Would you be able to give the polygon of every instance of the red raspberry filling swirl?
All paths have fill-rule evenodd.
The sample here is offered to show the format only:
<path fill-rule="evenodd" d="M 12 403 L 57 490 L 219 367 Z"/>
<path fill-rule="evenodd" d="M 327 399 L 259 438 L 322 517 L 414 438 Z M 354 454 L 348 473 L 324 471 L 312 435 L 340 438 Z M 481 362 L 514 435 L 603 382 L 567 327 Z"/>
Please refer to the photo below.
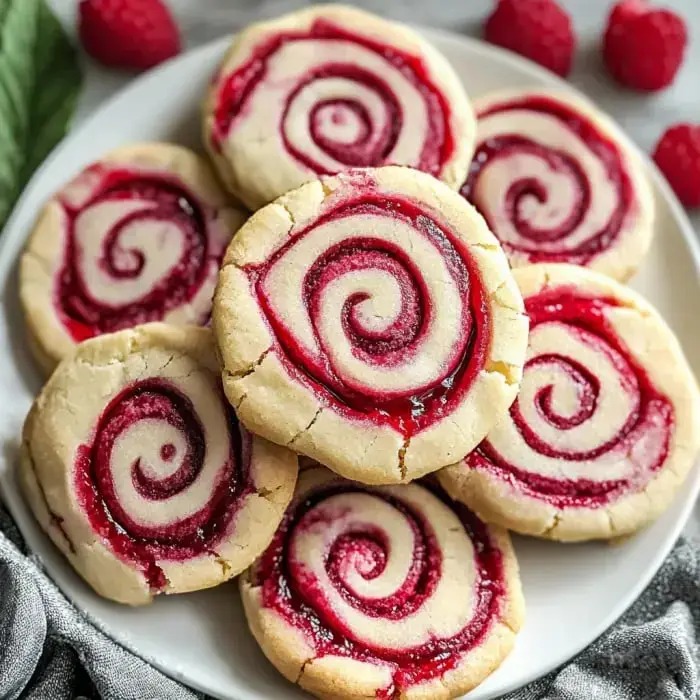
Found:
<path fill-rule="evenodd" d="M 318 174 L 331 174 L 348 167 L 365 167 L 400 162 L 436 175 L 453 155 L 455 147 L 450 121 L 451 110 L 445 95 L 434 83 L 422 58 L 322 19 L 316 19 L 308 30 L 279 32 L 270 35 L 253 49 L 251 58 L 232 73 L 222 78 L 211 137 L 215 148 L 220 149 L 231 131 L 256 114 L 269 120 L 276 119 L 280 145 L 303 167 Z M 252 104 L 266 92 L 274 93 L 274 106 L 263 108 Z M 413 128 L 414 121 L 416 130 L 412 145 L 400 144 L 402 130 Z M 284 65 L 284 79 L 276 78 L 277 61 Z M 409 151 L 413 154 L 409 163 L 401 156 Z M 311 61 L 307 55 L 309 47 L 316 47 Z M 380 61 L 383 70 L 369 69 Z M 294 72 L 298 60 L 305 68 Z M 303 127 L 304 138 L 298 134 L 300 123 Z M 419 120 L 417 100 L 423 115 Z"/>
<path fill-rule="evenodd" d="M 207 227 L 210 214 L 177 178 L 97 165 L 87 170 L 82 176 L 92 187 L 92 195 L 78 206 L 67 197 L 60 199 L 66 217 L 67 231 L 63 266 L 57 276 L 53 302 L 61 322 L 76 342 L 98 335 L 153 321 L 163 320 L 167 313 L 193 301 L 214 265 L 218 267 L 223 251 L 210 251 Z M 205 309 L 200 322 L 208 321 L 209 309 Z"/>
<path fill-rule="evenodd" d="M 491 336 L 490 313 L 479 270 L 466 245 L 455 236 L 430 213 L 406 198 L 375 195 L 371 192 L 337 205 L 292 237 L 265 264 L 246 267 L 252 288 L 274 337 L 276 352 L 290 376 L 310 389 L 323 403 L 345 417 L 387 424 L 408 437 L 445 418 L 460 405 L 486 363 Z M 442 267 L 442 276 L 429 280 L 424 271 L 425 260 L 416 259 L 414 248 Z M 403 226 L 402 236 L 383 235 L 384 227 Z M 445 320 L 447 308 L 457 318 Z"/>
<path fill-rule="evenodd" d="M 588 297 L 568 288 L 554 288 L 525 299 L 527 313 L 530 317 L 531 349 L 542 332 L 555 334 L 552 338 L 568 337 L 575 352 L 568 352 L 566 340 L 557 340 L 550 350 L 532 354 L 525 365 L 520 394 L 510 409 L 510 421 L 496 429 L 465 461 L 468 467 L 488 472 L 507 480 L 525 493 L 560 508 L 575 507 L 595 508 L 605 506 L 628 492 L 640 490 L 665 463 L 674 426 L 674 413 L 672 403 L 654 387 L 647 372 L 635 359 L 618 336 L 605 312 L 620 306 L 615 299 Z M 535 471 L 534 466 L 555 465 L 557 472 L 574 468 L 588 472 L 590 478 L 553 477 Z M 506 458 L 505 453 L 515 445 L 520 451 L 517 461 Z M 564 391 L 575 396 L 574 406 L 564 400 Z M 615 478 L 605 478 L 611 471 L 625 474 Z M 585 365 L 583 359 L 594 356 L 596 361 Z M 602 409 L 606 402 L 617 410 Z M 581 440 L 582 431 L 586 432 L 587 440 Z"/>
<path fill-rule="evenodd" d="M 460 193 L 480 211 L 508 254 L 516 254 L 530 262 L 567 262 L 583 265 L 616 244 L 621 231 L 635 213 L 635 194 L 625 161 L 618 146 L 585 115 L 559 101 L 542 96 L 529 96 L 489 106 L 478 113 L 480 136 L 467 179 Z M 585 147 L 591 159 L 586 162 L 580 160 L 576 154 Z M 509 112 L 513 113 L 510 123 L 491 127 L 498 119 L 507 119 Z M 519 115 L 533 115 L 526 124 Z M 539 117 L 544 121 L 536 130 L 534 124 Z"/>
<path fill-rule="evenodd" d="M 440 597 L 440 584 L 444 571 L 444 557 L 433 524 L 411 499 L 399 498 L 400 489 L 375 489 L 347 483 L 318 487 L 290 507 L 270 546 L 252 569 L 253 584 L 262 587 L 262 607 L 275 611 L 289 625 L 301 632 L 317 658 L 339 656 L 390 668 L 394 683 L 376 695 L 390 699 L 411 686 L 439 677 L 456 666 L 465 654 L 479 645 L 499 618 L 506 589 L 502 555 L 492 540 L 485 525 L 464 506 L 450 501 L 439 492 L 425 494 L 453 511 L 463 529 L 462 535 L 471 542 L 474 572 L 472 585 L 462 592 L 471 602 L 471 614 L 465 625 L 455 634 L 442 638 L 435 631 L 441 624 L 428 612 L 436 596 Z M 361 632 L 363 618 L 367 627 L 380 628 L 384 619 L 389 626 L 404 623 L 426 640 L 418 646 L 387 646 L 368 641 Z M 452 621 L 463 601 L 444 602 Z M 392 590 L 381 596 L 372 590 L 375 585 L 382 591 L 388 588 L 387 576 L 391 578 Z M 386 516 L 381 523 L 372 518 L 378 506 Z M 333 602 L 337 596 L 352 613 L 347 612 Z M 322 549 L 313 549 L 308 543 L 323 540 Z M 402 530 L 412 542 L 412 547 L 404 546 Z M 392 577 L 398 568 L 403 573 L 400 582 Z M 389 521 L 398 531 L 385 529 Z M 414 484 L 410 489 L 426 490 Z M 462 570 L 470 570 L 466 561 Z"/>
<path fill-rule="evenodd" d="M 214 465 L 208 456 L 207 435 L 191 401 L 180 389 L 166 380 L 153 378 L 137 382 L 120 392 L 106 407 L 95 428 L 92 442 L 78 447 L 75 465 L 74 482 L 78 502 L 101 540 L 123 561 L 142 570 L 153 591 L 163 589 L 168 583 L 158 561 L 182 561 L 202 555 L 216 555 L 215 548 L 218 542 L 229 534 L 238 504 L 252 489 L 249 476 L 250 437 L 241 431 L 233 412 L 220 396 L 221 410 L 227 412 L 229 419 L 229 434 L 215 439 L 226 439 L 230 444 L 226 462 Z M 204 502 L 189 504 L 186 513 L 178 514 L 174 506 L 167 514 L 167 519 L 152 517 L 151 511 L 176 502 L 205 479 L 211 486 Z M 127 466 L 122 463 L 125 449 L 129 455 L 139 454 Z M 127 478 L 121 472 L 125 467 L 128 471 Z M 202 501 L 200 493 L 192 497 Z"/>

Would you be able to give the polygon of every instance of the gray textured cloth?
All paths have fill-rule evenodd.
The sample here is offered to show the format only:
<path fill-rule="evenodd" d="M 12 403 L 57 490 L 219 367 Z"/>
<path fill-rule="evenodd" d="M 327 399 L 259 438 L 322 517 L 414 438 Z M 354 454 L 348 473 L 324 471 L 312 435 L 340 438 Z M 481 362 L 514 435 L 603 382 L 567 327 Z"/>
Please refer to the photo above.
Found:
<path fill-rule="evenodd" d="M 6 511 L 0 505 L 0 700 L 72 700 L 79 698 L 114 700 L 193 700 L 203 697 L 169 679 L 113 642 L 89 624 L 66 599 L 42 571 L 37 561 L 26 552 L 22 539 Z"/>
<path fill-rule="evenodd" d="M 20 536 L 6 512 L 0 507 L 0 700 L 72 700 L 78 697 L 112 700 L 191 700 L 204 697 L 173 682 L 93 628 L 62 595 L 25 550 Z M 690 700 L 698 697 L 698 652 L 694 633 L 700 623 L 700 557 L 697 544 L 681 539 L 650 586 L 619 623 L 570 664 L 510 696 L 507 700 Z"/>

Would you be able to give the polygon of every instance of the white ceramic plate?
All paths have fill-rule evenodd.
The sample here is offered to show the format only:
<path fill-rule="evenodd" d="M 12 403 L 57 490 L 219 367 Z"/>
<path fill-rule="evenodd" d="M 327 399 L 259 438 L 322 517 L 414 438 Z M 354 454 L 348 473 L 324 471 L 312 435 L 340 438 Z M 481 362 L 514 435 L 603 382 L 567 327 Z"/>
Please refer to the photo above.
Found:
<path fill-rule="evenodd" d="M 57 149 L 31 181 L 4 232 L 0 249 L 0 290 L 3 310 L 0 319 L 0 435 L 5 449 L 0 461 L 0 483 L 4 496 L 32 550 L 42 558 L 50 575 L 82 611 L 108 634 L 173 677 L 217 697 L 235 700 L 305 697 L 303 693 L 282 679 L 263 657 L 247 630 L 235 583 L 205 592 L 158 600 L 146 609 L 128 609 L 100 599 L 80 580 L 35 525 L 19 495 L 13 473 L 23 418 L 40 382 L 25 345 L 16 291 L 16 259 L 41 203 L 68 178 L 108 149 L 137 140 L 172 140 L 197 147 L 199 143 L 199 99 L 227 43 L 225 39 L 188 54 L 139 79 L 105 105 Z M 516 540 L 528 610 L 527 622 L 513 653 L 492 677 L 469 696 L 469 700 L 486 700 L 517 688 L 565 662 L 603 632 L 637 597 L 660 565 L 683 527 L 700 487 L 700 472 L 696 467 L 675 503 L 657 523 L 634 539 L 617 546 L 598 544 L 566 546 L 523 539 Z M 700 373 L 700 293 L 697 267 L 700 255 L 690 224 L 659 174 L 649 165 L 657 196 L 658 220 L 655 244 L 633 286 L 649 297 L 679 335 L 696 373 Z M 560 80 L 530 63 L 476 41 L 433 31 L 424 32 L 455 66 L 471 96 L 511 86 L 564 86 Z"/>

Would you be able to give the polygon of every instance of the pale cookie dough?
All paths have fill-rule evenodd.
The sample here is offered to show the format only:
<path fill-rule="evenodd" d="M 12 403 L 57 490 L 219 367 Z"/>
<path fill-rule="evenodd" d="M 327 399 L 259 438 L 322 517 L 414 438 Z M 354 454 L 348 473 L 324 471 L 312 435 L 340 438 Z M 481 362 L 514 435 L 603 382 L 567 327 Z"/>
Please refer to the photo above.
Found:
<path fill-rule="evenodd" d="M 429 172 L 456 190 L 464 181 L 473 148 L 476 127 L 474 117 L 460 80 L 445 58 L 419 35 L 404 26 L 357 9 L 336 5 L 320 5 L 251 26 L 236 36 L 213 81 L 203 107 L 204 142 L 230 191 L 253 210 L 321 175 L 337 173 L 352 168 L 394 164 L 410 166 Z"/>
<path fill-rule="evenodd" d="M 213 324 L 223 362 L 223 385 L 242 422 L 252 431 L 318 461 L 346 477 L 373 484 L 406 482 L 459 460 L 475 447 L 516 397 L 527 343 L 527 324 L 521 298 L 501 248 L 476 211 L 454 191 L 425 173 L 398 166 L 366 171 L 353 171 L 306 184 L 255 213 L 241 229 L 226 253 L 214 301 Z"/>
<path fill-rule="evenodd" d="M 455 498 L 462 501 L 484 519 L 521 533 L 559 540 L 608 539 L 631 534 L 653 521 L 668 507 L 694 463 L 700 443 L 700 405 L 696 381 L 676 338 L 655 310 L 640 295 L 602 275 L 583 268 L 560 264 L 540 264 L 517 270 L 515 276 L 525 300 L 531 326 L 528 352 L 520 392 L 509 413 L 490 431 L 486 440 L 461 462 L 437 473 L 441 484 Z"/>
<path fill-rule="evenodd" d="M 156 594 L 185 592 L 215 586 L 239 574 L 267 547 L 292 496 L 297 474 L 297 458 L 293 453 L 250 434 L 240 427 L 222 392 L 212 334 L 208 329 L 154 323 L 89 340 L 79 346 L 73 358 L 62 361 L 36 400 L 25 423 L 20 472 L 24 493 L 39 523 L 77 571 L 100 595 L 122 603 L 137 605 L 150 602 Z"/>
<path fill-rule="evenodd" d="M 632 145 L 609 118 L 583 99 L 562 90 L 525 89 L 490 94 L 473 102 L 477 117 L 477 145 L 469 176 L 460 191 L 481 213 L 500 242 L 514 267 L 540 262 L 560 262 L 586 266 L 622 281 L 632 276 L 648 252 L 652 240 L 655 204 L 645 165 Z"/>
<path fill-rule="evenodd" d="M 230 206 L 208 163 L 192 151 L 176 145 L 161 143 L 145 143 L 118 148 L 81 172 L 50 199 L 42 211 L 20 262 L 20 296 L 27 324 L 30 345 L 43 369 L 48 373 L 84 339 L 151 321 L 205 325 L 209 320 L 213 292 L 223 252 L 246 215 Z"/>
<path fill-rule="evenodd" d="M 510 651 L 524 618 L 524 605 L 517 563 L 507 531 L 486 525 L 460 504 L 452 502 L 442 493 L 417 484 L 377 487 L 369 487 L 342 479 L 322 467 L 302 472 L 293 502 L 269 548 L 240 580 L 243 604 L 251 631 L 268 658 L 286 678 L 319 697 L 331 699 L 390 698 L 397 700 L 449 700 L 470 691 L 498 667 Z"/>

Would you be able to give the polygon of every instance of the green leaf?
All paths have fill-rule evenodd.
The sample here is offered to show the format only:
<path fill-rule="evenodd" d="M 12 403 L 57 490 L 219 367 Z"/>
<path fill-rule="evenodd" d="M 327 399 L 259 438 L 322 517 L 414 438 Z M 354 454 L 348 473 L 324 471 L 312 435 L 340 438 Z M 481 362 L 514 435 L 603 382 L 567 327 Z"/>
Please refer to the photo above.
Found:
<path fill-rule="evenodd" d="M 33 172 L 65 133 L 74 110 L 82 83 L 81 73 L 76 52 L 62 28 L 43 0 L 0 0 L 0 227 L 4 223 L 21 191 Z"/>

